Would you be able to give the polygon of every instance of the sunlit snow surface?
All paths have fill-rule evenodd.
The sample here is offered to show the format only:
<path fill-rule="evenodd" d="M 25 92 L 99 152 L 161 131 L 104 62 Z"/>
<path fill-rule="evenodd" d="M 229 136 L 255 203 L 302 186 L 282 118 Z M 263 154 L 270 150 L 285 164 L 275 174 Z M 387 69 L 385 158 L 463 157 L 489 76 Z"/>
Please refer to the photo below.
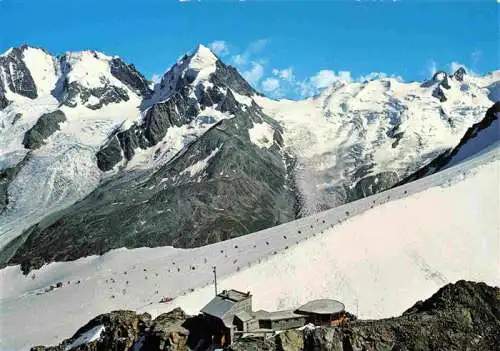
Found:
<path fill-rule="evenodd" d="M 0 270 L 1 350 L 26 349 L 36 344 L 55 344 L 70 336 L 81 326 L 96 315 L 118 309 L 131 309 L 158 314 L 179 306 L 191 313 L 196 313 L 213 295 L 211 267 L 216 264 L 220 277 L 219 289 L 234 288 L 254 293 L 254 309 L 273 309 L 294 307 L 312 298 L 329 297 L 344 302 L 348 310 L 364 318 L 377 318 L 398 315 L 417 301 L 428 297 L 444 284 L 461 279 L 483 281 L 491 285 L 500 285 L 499 200 L 500 152 L 495 148 L 469 161 L 415 182 L 306 218 L 242 237 L 196 249 L 183 250 L 166 247 L 114 250 L 102 256 L 93 256 L 66 263 L 51 263 L 25 277 L 17 265 Z M 178 296 L 171 305 L 157 303 L 164 296 Z M 60 281 L 65 285 L 60 288 L 46 289 Z"/>

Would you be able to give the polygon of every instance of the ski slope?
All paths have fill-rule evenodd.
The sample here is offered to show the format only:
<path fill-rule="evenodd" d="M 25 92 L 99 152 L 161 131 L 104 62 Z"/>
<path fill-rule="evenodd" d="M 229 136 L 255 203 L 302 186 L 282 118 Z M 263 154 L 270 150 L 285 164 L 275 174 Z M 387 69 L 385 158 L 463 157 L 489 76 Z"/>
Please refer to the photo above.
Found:
<path fill-rule="evenodd" d="M 2 313 L 0 328 L 0 350 L 25 350 L 36 344 L 50 345 L 59 343 L 96 315 L 118 309 L 130 309 L 158 314 L 179 306 L 194 315 L 213 295 L 212 266 L 216 265 L 220 278 L 219 289 L 233 288 L 254 293 L 254 310 L 291 308 L 314 298 L 330 297 L 344 302 L 347 309 L 363 318 L 377 318 L 398 315 L 418 300 L 427 298 L 444 284 L 461 279 L 483 281 L 491 285 L 500 285 L 499 204 L 500 149 L 496 147 L 456 166 L 409 184 L 308 217 L 246 236 L 195 249 L 184 250 L 168 247 L 113 250 L 102 256 L 91 256 L 71 262 L 52 263 L 23 277 L 18 265 L 0 270 L 0 309 Z M 178 297 L 170 304 L 157 303 L 163 295 Z M 61 288 L 47 289 L 58 282 L 64 283 Z"/>

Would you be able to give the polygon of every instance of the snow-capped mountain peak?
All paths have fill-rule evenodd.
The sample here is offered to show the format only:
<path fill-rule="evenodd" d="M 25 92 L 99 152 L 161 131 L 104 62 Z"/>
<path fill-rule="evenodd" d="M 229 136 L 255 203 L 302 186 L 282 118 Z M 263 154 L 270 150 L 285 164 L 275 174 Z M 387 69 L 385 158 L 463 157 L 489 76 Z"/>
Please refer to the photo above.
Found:
<path fill-rule="evenodd" d="M 109 62 L 111 61 L 111 57 L 105 55 L 95 51 L 87 50 L 88 51 L 74 52 L 68 52 L 62 57 L 65 64 L 64 67 L 67 78 L 67 84 L 76 81 L 86 87 L 102 86 L 102 77 L 106 77 L 110 75 Z"/>
<path fill-rule="evenodd" d="M 201 44 L 199 44 L 192 56 L 189 57 L 188 69 L 198 72 L 198 75 L 202 74 L 204 77 L 208 78 L 207 74 L 213 73 L 215 70 L 216 66 L 215 66 L 218 59 L 215 55 L 210 49 L 206 47 Z"/>

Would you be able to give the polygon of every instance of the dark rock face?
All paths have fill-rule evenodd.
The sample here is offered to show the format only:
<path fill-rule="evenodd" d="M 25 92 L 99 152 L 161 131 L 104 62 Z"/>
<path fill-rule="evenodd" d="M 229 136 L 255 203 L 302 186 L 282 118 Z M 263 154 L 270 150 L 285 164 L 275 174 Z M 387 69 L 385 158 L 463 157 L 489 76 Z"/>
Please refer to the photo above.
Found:
<path fill-rule="evenodd" d="M 186 344 L 189 331 L 181 325 L 189 318 L 181 309 L 174 309 L 173 311 L 159 315 L 156 319 L 152 320 L 150 315 L 146 313 L 139 315 L 132 311 L 120 310 L 97 316 L 77 331 L 73 337 L 63 341 L 60 345 L 51 347 L 36 346 L 31 349 L 33 351 L 60 351 L 65 350 L 71 346 L 75 340 L 84 333 L 96 327 L 104 326 L 104 329 L 97 340 L 72 348 L 69 350 L 102 351 L 108 350 L 119 351 L 127 351 L 131 350 L 142 351 L 158 350 L 173 351 L 188 351 Z"/>
<path fill-rule="evenodd" d="M 432 96 L 438 99 L 439 99 L 440 102 L 444 102 L 448 100 L 447 99 L 445 95 L 441 85 L 439 85 L 433 90 L 432 95 Z"/>
<path fill-rule="evenodd" d="M 114 136 L 96 153 L 98 167 L 103 171 L 109 171 L 117 164 L 122 160 L 122 151 L 120 147 L 120 144 L 116 136 Z"/>
<path fill-rule="evenodd" d="M 0 81 L 0 111 L 7 107 L 10 103 L 10 101 L 6 98 L 5 93 L 3 89 L 3 84 L 1 79 Z"/>
<path fill-rule="evenodd" d="M 476 283 L 460 281 L 455 284 L 450 284 L 442 288 L 427 301 L 418 303 L 407 311 L 400 317 L 376 321 L 360 321 L 339 330 L 342 338 L 332 338 L 332 340 L 342 340 L 342 350 L 350 349 L 355 350 L 388 350 L 393 348 L 408 350 L 448 350 L 452 349 L 483 350 L 494 349 L 500 340 L 500 336 L 496 331 L 500 326 L 500 289 L 490 287 L 483 283 Z M 314 331 L 313 335 L 325 333 L 320 328 L 319 332 Z M 325 341 L 329 338 L 320 337 L 316 339 Z M 331 333 L 331 329 L 324 334 Z"/>
<path fill-rule="evenodd" d="M 108 142 L 97 152 L 98 166 L 101 170 L 106 171 L 110 170 L 115 165 L 122 160 L 121 151 L 127 160 L 131 160 L 133 157 L 137 148 L 146 149 L 155 145 L 164 138 L 169 128 L 174 126 L 179 127 L 192 121 L 200 111 L 199 105 L 196 99 L 192 99 L 180 94 L 176 94 L 166 101 L 155 104 L 147 110 L 142 124 L 139 126 L 135 124 L 127 130 L 119 132 L 113 134 Z"/>
<path fill-rule="evenodd" d="M 183 326 L 189 317 L 181 309 L 177 308 L 173 310 L 173 311 L 159 315 L 152 323 L 146 335 L 143 335 L 142 344 L 139 350 L 155 350 L 188 351 L 188 341 L 189 331 Z"/>
<path fill-rule="evenodd" d="M 239 73 L 234 67 L 226 65 L 219 60 L 216 63 L 216 69 L 215 73 L 211 75 L 210 80 L 214 85 L 223 86 L 227 86 L 237 93 L 242 95 L 249 96 L 257 93 Z"/>
<path fill-rule="evenodd" d="M 477 136 L 480 131 L 490 127 L 495 120 L 499 120 L 496 114 L 500 113 L 500 102 L 496 102 L 493 106 L 488 109 L 484 118 L 479 122 L 469 128 L 461 139 L 459 143 L 454 149 L 445 151 L 428 164 L 398 183 L 393 187 L 405 184 L 435 173 L 441 170 L 447 166 L 455 155 L 459 152 L 461 148 L 471 140 Z M 500 131 L 498 134 L 500 140 Z"/>
<path fill-rule="evenodd" d="M 449 79 L 450 78 L 446 72 L 442 71 L 437 71 L 430 80 L 428 80 L 421 84 L 422 87 L 431 87 L 436 85 L 432 92 L 432 96 L 440 100 L 441 103 L 447 100 L 445 95 L 444 90 L 447 90 L 451 88 L 450 84 Z"/>
<path fill-rule="evenodd" d="M 13 119 L 11 123 L 13 125 L 22 118 L 22 113 L 16 113 L 16 114 Z"/>
<path fill-rule="evenodd" d="M 10 102 L 5 96 L 1 91 L 0 94 L 0 110 L 2 110 L 10 104 Z"/>
<path fill-rule="evenodd" d="M 14 93 L 33 99 L 38 97 L 37 88 L 29 70 L 28 69 L 23 60 L 23 48 L 13 48 L 9 54 L 3 57 L 0 57 L 0 71 L 5 72 L 6 86 Z"/>
<path fill-rule="evenodd" d="M 72 82 L 65 86 L 65 92 L 62 103 L 70 107 L 76 107 L 78 103 L 85 104 L 90 109 L 95 110 L 99 109 L 103 106 L 112 103 L 118 103 L 124 101 L 128 101 L 129 97 L 125 89 L 110 84 L 105 78 L 102 79 L 103 87 L 89 88 L 84 87 L 77 82 Z M 94 104 L 86 104 L 92 96 L 99 100 Z"/>
<path fill-rule="evenodd" d="M 169 128 L 182 126 L 189 123 L 206 107 L 214 107 L 219 111 L 235 114 L 242 108 L 229 88 L 242 95 L 251 96 L 257 92 L 244 80 L 234 67 L 228 66 L 217 60 L 215 72 L 211 74 L 209 80 L 213 85 L 205 89 L 199 86 L 191 86 L 198 73 L 193 70 L 187 69 L 182 76 L 178 76 L 174 68 L 165 75 L 160 84 L 160 89 L 167 89 L 172 92 L 165 101 L 155 103 L 147 109 L 141 124 L 133 126 L 128 130 L 113 135 L 110 140 L 98 153 L 98 165 L 101 170 L 106 171 L 110 169 L 121 160 L 114 149 L 115 143 L 111 141 L 116 136 L 120 140 L 120 145 L 127 160 L 131 160 L 137 148 L 145 149 L 155 145 L 164 138 Z M 147 98 L 151 97 L 152 93 L 149 89 L 144 91 L 148 84 L 132 65 L 126 65 L 118 59 L 113 59 L 111 68 L 114 75 L 136 90 L 140 89 Z M 113 157 L 107 157 L 110 144 L 113 148 Z M 78 89 L 73 95 L 79 94 Z M 187 56 L 182 60 L 188 60 Z"/>
<path fill-rule="evenodd" d="M 461 67 L 455 71 L 453 75 L 456 80 L 462 82 L 464 77 L 465 74 L 466 76 L 466 71 L 464 67 Z"/>
<path fill-rule="evenodd" d="M 442 288 L 426 301 L 418 303 L 398 317 L 378 320 L 359 320 L 350 322 L 341 327 L 322 327 L 300 332 L 295 330 L 276 336 L 276 347 L 267 349 L 296 351 L 303 350 L 354 351 L 375 350 L 495 350 L 500 341 L 500 335 L 497 331 L 500 326 L 500 290 L 480 283 L 460 281 L 455 284 L 449 284 Z M 241 340 L 232 345 L 231 349 L 241 351 L 258 349 L 258 342 L 251 340 Z M 303 345 L 299 339 L 302 333 Z"/>
<path fill-rule="evenodd" d="M 60 129 L 59 124 L 67 120 L 63 112 L 57 109 L 56 111 L 44 114 L 39 118 L 34 126 L 29 130 L 25 134 L 23 141 L 23 145 L 27 148 L 33 150 L 38 148 L 44 144 L 44 140 Z"/>
<path fill-rule="evenodd" d="M 242 339 L 230 346 L 229 350 L 234 351 L 277 351 L 282 349 L 277 348 L 275 340 L 271 338 L 269 339 L 265 339 L 257 337 L 248 337 L 243 339 Z"/>
<path fill-rule="evenodd" d="M 132 90 L 144 97 L 147 98 L 151 95 L 152 91 L 149 87 L 149 83 L 141 73 L 137 70 L 133 64 L 128 64 L 124 63 L 121 59 L 117 58 L 113 58 L 110 63 L 111 74 L 116 78 L 128 86 Z"/>
<path fill-rule="evenodd" d="M 8 193 L 8 189 L 9 185 L 14 179 L 18 173 L 25 164 L 29 160 L 30 154 L 28 153 L 19 163 L 14 166 L 0 171 L 0 213 L 3 212 L 9 203 Z"/>
<path fill-rule="evenodd" d="M 156 104 L 149 109 L 146 114 L 144 120 L 144 136 L 151 146 L 156 145 L 166 134 L 168 128 L 174 126 L 181 126 L 191 121 L 196 116 L 199 111 L 196 99 L 190 99 L 180 94 L 176 94 L 165 102 Z"/>

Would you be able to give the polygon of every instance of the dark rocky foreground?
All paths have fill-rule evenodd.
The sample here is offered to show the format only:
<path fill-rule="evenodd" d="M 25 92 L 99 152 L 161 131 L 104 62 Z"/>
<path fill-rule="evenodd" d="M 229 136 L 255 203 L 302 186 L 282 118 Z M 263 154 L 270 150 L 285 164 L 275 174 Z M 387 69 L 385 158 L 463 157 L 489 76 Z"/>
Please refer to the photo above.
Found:
<path fill-rule="evenodd" d="M 269 339 L 251 338 L 240 339 L 231 346 L 230 350 L 237 351 L 280 350 L 284 351 L 313 350 L 346 351 L 365 350 L 497 350 L 500 341 L 500 289 L 481 283 L 461 281 L 445 286 L 427 300 L 418 302 L 399 317 L 377 320 L 355 320 L 341 327 L 319 327 L 314 329 L 298 330 L 289 330 Z M 96 317 L 75 333 L 73 337 L 54 347 L 37 346 L 31 349 L 39 351 L 46 350 L 57 351 L 64 350 L 89 329 L 103 324 L 106 328 L 99 339 L 72 349 L 73 350 L 136 350 L 140 351 L 157 350 L 181 351 L 188 350 L 207 350 L 211 347 L 206 341 L 208 332 L 199 318 L 186 316 L 179 308 L 153 319 L 147 314 L 139 315 L 131 311 L 116 311 Z"/>

